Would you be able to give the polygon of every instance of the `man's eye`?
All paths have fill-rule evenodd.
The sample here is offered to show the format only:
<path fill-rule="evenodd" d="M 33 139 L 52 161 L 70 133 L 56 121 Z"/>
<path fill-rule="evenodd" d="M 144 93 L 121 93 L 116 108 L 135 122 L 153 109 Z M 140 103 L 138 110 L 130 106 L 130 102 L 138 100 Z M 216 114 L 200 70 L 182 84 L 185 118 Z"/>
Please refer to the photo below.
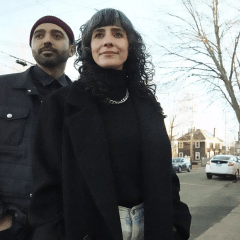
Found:
<path fill-rule="evenodd" d="M 60 39 L 61 37 L 61 35 L 60 34 L 56 34 L 55 37 L 55 38 Z"/>
<path fill-rule="evenodd" d="M 35 37 L 36 39 L 41 38 L 44 36 L 41 34 L 36 34 Z"/>

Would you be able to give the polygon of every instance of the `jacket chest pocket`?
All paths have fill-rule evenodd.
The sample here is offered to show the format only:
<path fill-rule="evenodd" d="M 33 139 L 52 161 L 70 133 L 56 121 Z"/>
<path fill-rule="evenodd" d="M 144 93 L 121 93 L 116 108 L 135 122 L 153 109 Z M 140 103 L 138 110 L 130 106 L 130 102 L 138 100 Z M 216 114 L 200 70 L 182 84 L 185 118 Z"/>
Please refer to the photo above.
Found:
<path fill-rule="evenodd" d="M 22 141 L 23 137 L 28 114 L 29 114 L 29 108 L 16 107 L 8 106 L 4 106 L 0 105 L 0 145 L 5 146 L 15 146 L 19 145 Z"/>

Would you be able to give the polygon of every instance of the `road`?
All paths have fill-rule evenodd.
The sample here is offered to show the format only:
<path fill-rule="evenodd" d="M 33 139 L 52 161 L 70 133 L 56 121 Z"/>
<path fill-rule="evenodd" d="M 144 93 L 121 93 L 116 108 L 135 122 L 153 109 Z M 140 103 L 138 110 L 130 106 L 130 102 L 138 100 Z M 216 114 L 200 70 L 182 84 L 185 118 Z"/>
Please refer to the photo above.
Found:
<path fill-rule="evenodd" d="M 214 226 L 220 227 L 220 230 L 225 228 L 224 232 L 225 231 L 231 231 L 231 229 L 226 226 L 222 226 L 224 221 L 223 220 L 229 219 L 229 213 L 235 209 L 240 203 L 240 178 L 238 181 L 234 181 L 229 178 L 220 178 L 214 175 L 211 180 L 206 178 L 205 170 L 203 167 L 194 168 L 190 173 L 187 172 L 177 173 L 181 184 L 181 190 L 180 192 L 181 200 L 186 203 L 189 207 L 190 211 L 192 215 L 191 234 L 190 240 L 197 239 L 199 236 L 199 239 L 215 239 L 226 240 L 219 238 L 210 238 L 206 237 L 206 231 L 210 232 L 214 232 Z M 234 230 L 236 234 L 227 240 L 231 240 L 240 239 L 240 220 L 240 214 L 237 214 L 237 221 L 239 218 L 237 225 L 239 228 Z M 222 225 L 219 225 L 219 222 L 222 222 Z M 233 225 L 237 223 L 231 223 Z"/>

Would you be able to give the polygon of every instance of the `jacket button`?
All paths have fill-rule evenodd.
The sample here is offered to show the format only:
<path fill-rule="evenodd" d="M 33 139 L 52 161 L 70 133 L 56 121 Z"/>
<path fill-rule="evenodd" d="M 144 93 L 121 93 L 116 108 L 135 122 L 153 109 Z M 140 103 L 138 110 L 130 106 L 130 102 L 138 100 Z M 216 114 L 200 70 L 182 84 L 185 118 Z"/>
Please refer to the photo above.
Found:
<path fill-rule="evenodd" d="M 8 115 L 7 113 L 7 118 L 12 118 L 12 114 L 10 112 Z"/>
<path fill-rule="evenodd" d="M 30 88 L 28 91 L 29 92 L 31 92 Z"/>
<path fill-rule="evenodd" d="M 90 236 L 88 235 L 84 237 L 83 240 L 91 240 Z"/>

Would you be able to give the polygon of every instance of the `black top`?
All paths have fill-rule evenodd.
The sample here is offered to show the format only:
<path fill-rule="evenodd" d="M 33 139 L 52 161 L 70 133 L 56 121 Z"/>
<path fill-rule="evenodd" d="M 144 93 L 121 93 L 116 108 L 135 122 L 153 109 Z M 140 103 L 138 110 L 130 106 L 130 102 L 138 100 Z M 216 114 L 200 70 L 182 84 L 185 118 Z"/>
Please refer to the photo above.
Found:
<path fill-rule="evenodd" d="M 143 202 L 142 177 L 141 154 L 141 137 L 139 123 L 135 108 L 131 98 L 131 92 L 127 101 L 120 104 L 115 104 L 103 105 L 101 113 L 108 141 L 112 169 L 114 177 L 118 200 L 118 205 L 130 208 Z M 127 79 L 123 71 L 112 70 L 110 75 L 111 79 L 109 80 L 111 91 L 111 96 L 108 96 L 113 100 L 121 100 L 126 95 Z"/>

